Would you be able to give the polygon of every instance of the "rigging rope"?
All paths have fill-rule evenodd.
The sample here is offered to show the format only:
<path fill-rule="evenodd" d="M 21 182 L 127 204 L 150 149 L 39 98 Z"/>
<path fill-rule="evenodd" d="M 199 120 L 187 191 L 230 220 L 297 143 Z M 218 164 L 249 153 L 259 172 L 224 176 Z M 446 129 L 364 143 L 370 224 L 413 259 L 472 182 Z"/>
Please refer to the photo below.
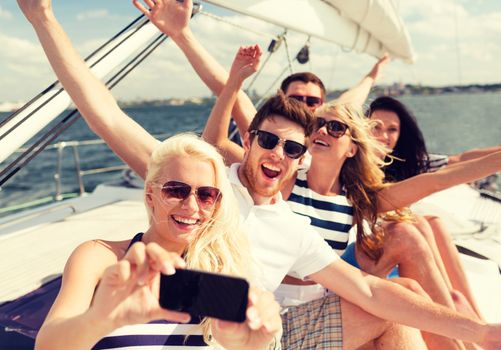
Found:
<path fill-rule="evenodd" d="M 242 30 L 250 32 L 256 34 L 256 35 L 268 38 L 273 35 L 270 35 L 272 34 L 262 32 L 252 29 L 246 27 L 235 23 L 225 19 L 222 17 L 200 10 L 199 13 L 208 17 L 216 20 L 233 26 Z"/>
<path fill-rule="evenodd" d="M 262 95 L 262 97 L 257 101 L 256 105 L 256 109 L 259 109 L 263 102 L 268 98 L 268 94 L 273 87 L 276 86 L 277 82 L 282 79 L 282 76 L 287 72 L 285 71 L 289 70 L 291 75 L 293 73 L 292 64 L 292 63 L 298 59 L 299 51 L 298 53 L 292 61 L 291 58 L 287 48 L 287 52 L 288 64 L 280 73 L 277 77 L 268 88 Z M 305 44 L 305 45 L 309 44 L 310 37 L 309 39 L 309 36 Z M 284 38 L 284 42 L 285 42 L 287 46 L 287 42 L 286 38 Z M 304 47 L 304 46 L 299 50 L 301 51 Z"/>
<path fill-rule="evenodd" d="M 269 45 L 267 50 L 268 54 L 266 58 L 261 65 L 261 66 L 258 71 L 254 76 L 251 81 L 248 85 L 246 89 L 247 92 L 249 92 L 254 83 L 266 65 L 272 54 L 276 52 L 281 45 L 285 38 L 287 31 L 284 31 L 282 34 L 277 36 L 276 39 L 272 39 L 272 40 Z"/>
<path fill-rule="evenodd" d="M 290 74 L 294 73 L 293 72 L 292 66 L 292 62 L 290 54 L 290 52 L 288 44 L 286 37 L 284 41 L 286 52 L 288 62 L 288 66 Z M 294 59 L 297 59 L 297 55 L 296 58 Z"/>
<path fill-rule="evenodd" d="M 1 186 L 25 166 L 63 132 L 77 121 L 80 115 L 77 109 L 73 109 L 59 122 L 47 132 L 43 135 L 23 153 L 5 168 L 0 173 L 0 186 Z M 166 40 L 167 36 L 163 34 L 160 34 L 149 44 L 116 73 L 106 83 L 106 84 L 110 90 L 115 86 L 157 48 L 161 44 Z"/>

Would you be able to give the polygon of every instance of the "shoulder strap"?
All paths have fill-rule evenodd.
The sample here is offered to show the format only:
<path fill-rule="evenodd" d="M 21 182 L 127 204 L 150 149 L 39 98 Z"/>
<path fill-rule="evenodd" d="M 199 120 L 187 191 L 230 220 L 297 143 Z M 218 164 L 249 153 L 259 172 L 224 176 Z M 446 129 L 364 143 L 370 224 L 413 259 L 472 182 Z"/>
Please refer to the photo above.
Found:
<path fill-rule="evenodd" d="M 134 236 L 130 242 L 128 247 L 127 248 L 127 252 L 130 248 L 134 243 L 139 242 L 142 240 L 143 232 L 140 232 L 138 233 Z"/>

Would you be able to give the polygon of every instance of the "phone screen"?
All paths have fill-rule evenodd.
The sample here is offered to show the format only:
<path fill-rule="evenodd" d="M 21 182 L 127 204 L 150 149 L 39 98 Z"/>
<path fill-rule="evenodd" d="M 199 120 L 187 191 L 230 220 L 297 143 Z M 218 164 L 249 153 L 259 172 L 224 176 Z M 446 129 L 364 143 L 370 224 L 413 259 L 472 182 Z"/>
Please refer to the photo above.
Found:
<path fill-rule="evenodd" d="M 246 318 L 245 313 L 247 308 L 249 284 L 245 279 L 224 275 L 185 269 L 176 269 L 175 275 L 161 275 L 159 304 L 164 308 L 172 310 L 185 312 L 190 314 L 192 318 L 201 317 L 211 317 L 223 320 L 238 322 L 243 322 Z"/>

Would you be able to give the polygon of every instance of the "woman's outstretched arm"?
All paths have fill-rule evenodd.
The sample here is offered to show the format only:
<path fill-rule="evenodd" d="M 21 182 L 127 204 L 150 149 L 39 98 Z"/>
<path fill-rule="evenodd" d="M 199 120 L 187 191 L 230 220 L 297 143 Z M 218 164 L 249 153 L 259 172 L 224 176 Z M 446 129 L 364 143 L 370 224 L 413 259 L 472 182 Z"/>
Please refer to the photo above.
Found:
<path fill-rule="evenodd" d="M 149 6 L 145 6 L 141 0 L 133 0 L 134 6 L 147 17 L 160 30 L 171 38 L 182 51 L 197 74 L 204 83 L 212 92 L 215 96 L 220 96 L 228 79 L 228 73 L 222 66 L 205 48 L 198 40 L 189 27 L 189 21 L 192 14 L 193 3 L 192 0 L 177 1 L 178 0 L 168 0 L 144 1 Z M 256 110 L 251 100 L 243 91 L 239 91 L 231 112 L 242 136 L 246 132 L 249 125 L 256 112 Z"/>
<path fill-rule="evenodd" d="M 230 141 L 227 132 L 231 117 L 231 111 L 236 100 L 239 91 L 245 79 L 257 71 L 262 53 L 259 45 L 254 45 L 247 47 L 241 47 L 237 53 L 231 68 L 229 78 L 217 100 L 212 110 L 203 133 L 203 138 L 208 142 L 216 146 L 223 155 L 226 163 L 229 164 L 242 161 L 244 152 L 242 147 Z"/>
<path fill-rule="evenodd" d="M 93 74 L 76 51 L 66 33 L 53 14 L 51 0 L 18 0 L 19 5 L 24 14 L 35 30 L 40 42 L 51 65 L 59 80 L 70 96 L 91 129 L 102 138 L 114 152 L 142 177 L 146 175 L 146 166 L 151 153 L 157 144 L 157 140 L 121 110 L 108 88 Z"/>
<path fill-rule="evenodd" d="M 378 211 L 383 212 L 408 206 L 417 201 L 433 193 L 464 183 L 471 182 L 497 172 L 501 170 L 501 150 L 478 158 L 453 164 L 433 173 L 426 173 L 418 175 L 402 181 L 390 184 L 379 192 L 378 197 Z"/>

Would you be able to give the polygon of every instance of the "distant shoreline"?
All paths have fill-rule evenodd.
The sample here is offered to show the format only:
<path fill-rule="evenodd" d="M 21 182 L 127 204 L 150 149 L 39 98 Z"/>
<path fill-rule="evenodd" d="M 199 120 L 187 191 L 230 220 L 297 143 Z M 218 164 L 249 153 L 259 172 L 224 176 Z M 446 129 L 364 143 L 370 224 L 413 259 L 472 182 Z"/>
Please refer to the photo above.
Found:
<path fill-rule="evenodd" d="M 371 89 L 371 95 L 375 96 L 388 95 L 392 96 L 425 95 L 459 94 L 464 93 L 472 94 L 474 93 L 497 92 L 501 92 L 501 83 L 491 84 L 473 84 L 465 85 L 443 86 L 440 87 L 409 84 L 403 84 L 396 83 L 389 85 L 377 85 Z M 215 96 L 209 97 L 194 97 L 185 99 L 175 98 L 147 100 L 119 101 L 119 105 L 123 108 L 145 107 L 168 106 L 206 105 L 214 104 Z M 24 102 L 8 102 L 0 103 L 0 111 L 5 113 L 12 112 L 23 106 Z M 330 100 L 341 94 L 344 90 L 332 90 L 327 93 L 327 100 Z M 259 100 L 260 96 L 254 94 L 251 98 L 255 101 Z"/>
<path fill-rule="evenodd" d="M 391 85 L 378 85 L 372 88 L 371 93 L 372 96 L 390 95 L 391 96 L 422 95 L 422 96 L 431 95 L 456 94 L 467 93 L 469 94 L 491 92 L 501 92 L 501 83 L 493 84 L 476 84 L 456 86 L 445 86 L 441 87 L 425 86 L 409 84 L 401 84 L 395 83 Z M 119 101 L 121 107 L 143 107 L 166 106 L 201 105 L 213 104 L 216 97 L 212 97 L 180 99 L 176 98 L 155 100 Z M 332 90 L 327 93 L 327 100 L 334 99 L 346 90 L 342 90 Z M 252 96 L 253 101 L 259 100 L 260 96 L 256 95 Z"/>

